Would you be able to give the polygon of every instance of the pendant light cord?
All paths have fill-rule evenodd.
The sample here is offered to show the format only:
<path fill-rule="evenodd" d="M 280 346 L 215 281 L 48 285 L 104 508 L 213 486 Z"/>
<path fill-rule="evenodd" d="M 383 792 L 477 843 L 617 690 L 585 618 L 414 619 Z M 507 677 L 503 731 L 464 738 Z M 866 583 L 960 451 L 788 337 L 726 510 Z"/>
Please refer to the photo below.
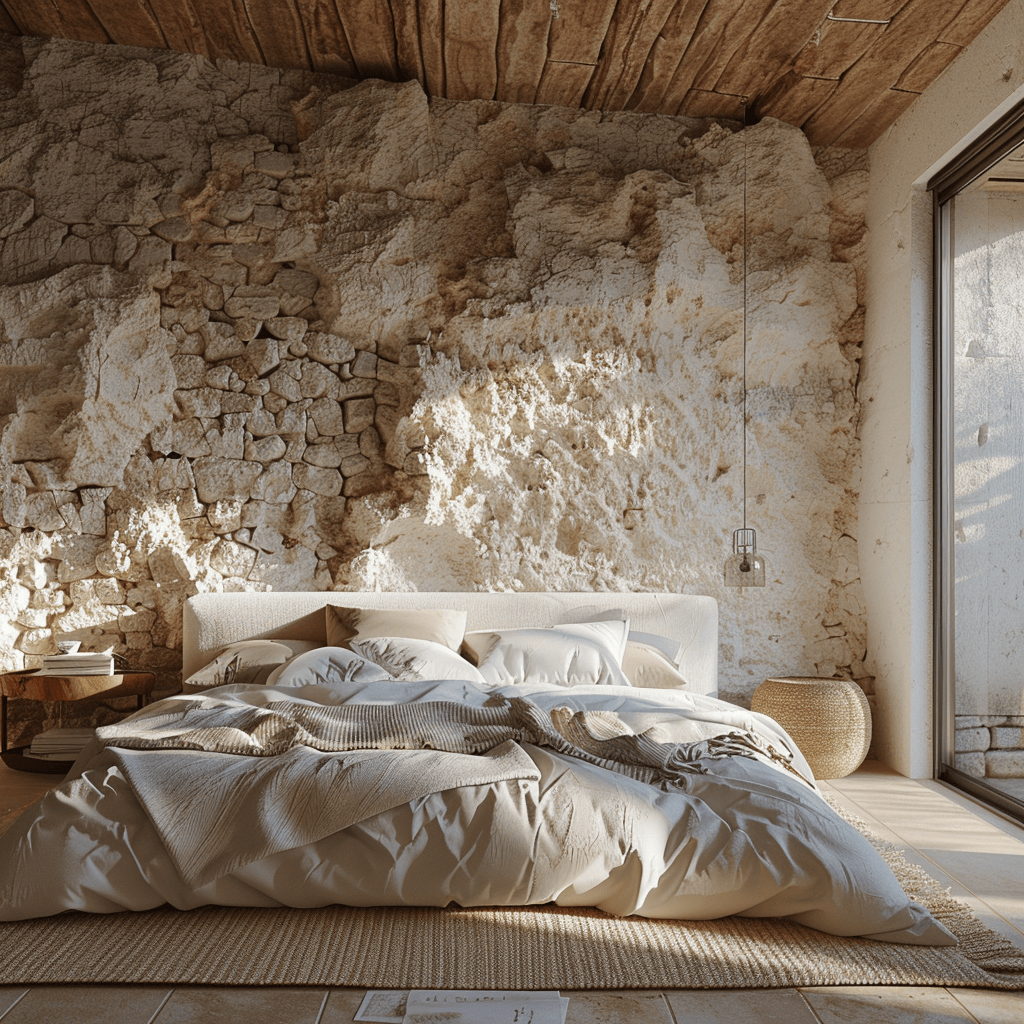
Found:
<path fill-rule="evenodd" d="M 742 508 L 743 529 L 746 530 L 747 456 L 747 381 L 746 371 L 747 359 L 747 308 L 748 304 L 747 283 L 747 152 L 746 126 L 744 122 L 743 135 L 743 176 L 742 199 L 742 220 L 743 224 L 742 245 L 743 261 L 742 268 L 743 290 L 742 351 Z"/>

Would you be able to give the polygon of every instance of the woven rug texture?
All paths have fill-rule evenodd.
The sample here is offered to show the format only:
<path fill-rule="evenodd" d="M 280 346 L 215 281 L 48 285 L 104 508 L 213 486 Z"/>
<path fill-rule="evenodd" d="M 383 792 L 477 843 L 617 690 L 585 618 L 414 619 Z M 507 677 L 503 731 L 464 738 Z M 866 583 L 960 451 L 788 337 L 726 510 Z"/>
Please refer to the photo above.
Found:
<path fill-rule="evenodd" d="M 569 908 L 353 908 L 295 909 L 205 908 L 184 912 L 170 909 L 102 915 L 70 913 L 51 918 L 0 924 L 0 984 L 95 983 L 261 985 L 322 985 L 376 988 L 557 989 L 660 988 L 757 988 L 838 985 L 956 986 L 1024 989 L 1024 952 L 985 926 L 932 878 L 856 820 L 843 814 L 876 845 L 906 889 L 960 938 L 959 947 L 919 947 L 832 936 L 784 920 L 730 918 L 702 923 L 612 917 L 596 910 Z"/>

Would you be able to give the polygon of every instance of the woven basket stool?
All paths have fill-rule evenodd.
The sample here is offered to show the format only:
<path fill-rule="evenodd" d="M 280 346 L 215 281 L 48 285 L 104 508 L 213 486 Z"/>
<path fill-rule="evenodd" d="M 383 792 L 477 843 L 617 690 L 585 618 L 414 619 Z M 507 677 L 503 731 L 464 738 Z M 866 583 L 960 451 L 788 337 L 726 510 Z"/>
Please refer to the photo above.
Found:
<path fill-rule="evenodd" d="M 768 715 L 783 726 L 797 744 L 817 779 L 837 779 L 850 774 L 860 766 L 867 755 L 872 733 L 871 713 L 866 696 L 857 684 L 849 680 L 813 677 L 780 677 L 766 679 L 753 693 L 751 710 Z"/>

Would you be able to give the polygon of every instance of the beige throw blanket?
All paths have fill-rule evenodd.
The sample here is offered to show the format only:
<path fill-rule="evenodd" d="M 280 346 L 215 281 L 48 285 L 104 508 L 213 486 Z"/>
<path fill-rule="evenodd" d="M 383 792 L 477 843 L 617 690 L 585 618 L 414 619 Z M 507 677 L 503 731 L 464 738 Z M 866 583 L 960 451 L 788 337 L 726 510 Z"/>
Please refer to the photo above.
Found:
<path fill-rule="evenodd" d="M 661 742 L 657 725 L 644 730 L 643 715 L 631 723 L 615 712 L 556 709 L 549 714 L 527 699 L 515 698 L 482 708 L 447 702 L 322 706 L 277 701 L 259 708 L 218 697 L 168 714 L 131 719 L 97 730 L 149 816 L 183 880 L 197 888 L 255 860 L 321 839 L 355 823 L 437 791 L 514 780 L 539 781 L 540 772 L 520 743 L 543 745 L 655 784 L 684 784 L 688 773 L 704 771 L 699 759 L 734 754 L 785 761 L 747 732 L 686 744 Z"/>

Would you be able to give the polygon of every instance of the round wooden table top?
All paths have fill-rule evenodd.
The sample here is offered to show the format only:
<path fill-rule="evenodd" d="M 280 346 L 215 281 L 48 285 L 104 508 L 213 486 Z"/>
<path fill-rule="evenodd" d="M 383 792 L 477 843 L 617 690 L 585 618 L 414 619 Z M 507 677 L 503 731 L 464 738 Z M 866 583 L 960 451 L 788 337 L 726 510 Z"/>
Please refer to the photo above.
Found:
<path fill-rule="evenodd" d="M 155 674 L 150 672 L 126 672 L 107 675 L 61 675 L 45 674 L 37 670 L 24 670 L 18 672 L 0 673 L 0 694 L 6 697 L 46 701 L 72 701 L 100 697 L 104 698 L 121 696 L 142 695 L 151 693 L 155 685 Z"/>

